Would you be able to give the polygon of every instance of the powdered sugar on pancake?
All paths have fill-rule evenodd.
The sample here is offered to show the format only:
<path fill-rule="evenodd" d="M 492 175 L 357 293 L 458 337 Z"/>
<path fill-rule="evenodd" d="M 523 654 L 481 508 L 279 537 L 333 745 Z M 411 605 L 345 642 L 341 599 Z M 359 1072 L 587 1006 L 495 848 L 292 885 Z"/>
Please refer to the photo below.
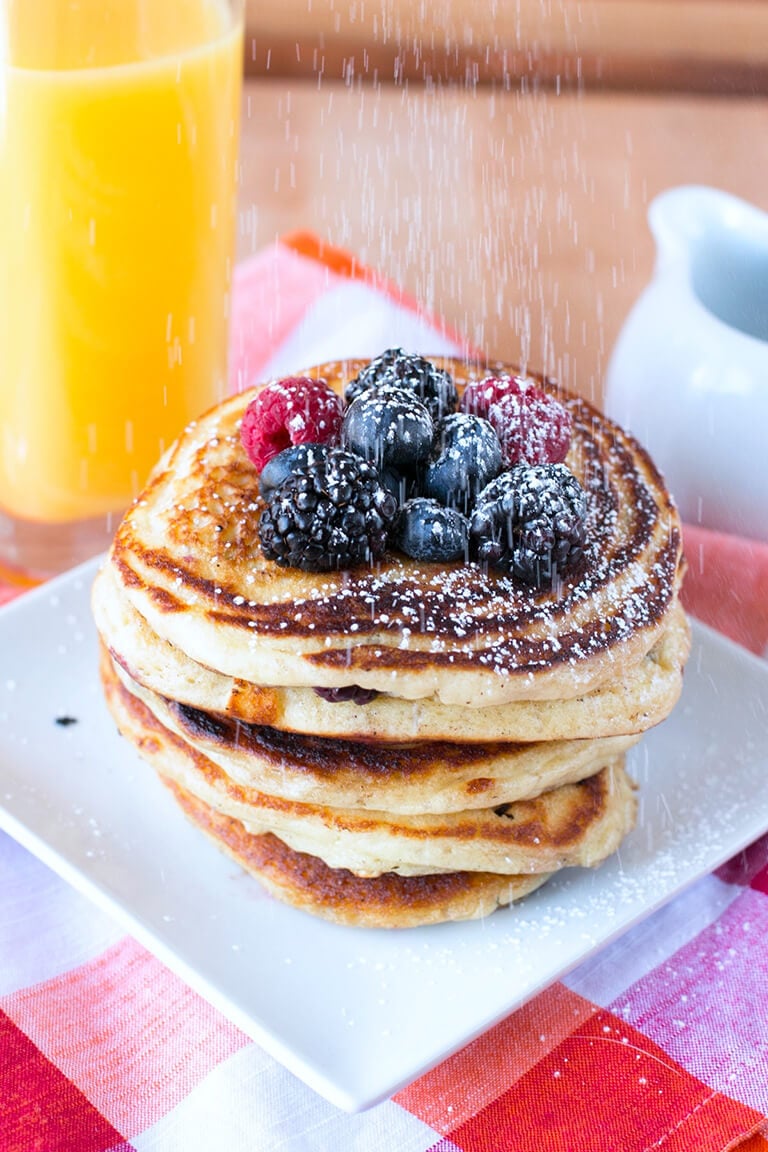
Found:
<path fill-rule="evenodd" d="M 424 565 L 390 553 L 374 566 L 326 575 L 282 570 L 259 554 L 257 528 L 261 507 L 256 476 L 238 450 L 237 426 L 249 394 L 225 403 L 184 438 L 119 531 L 112 558 L 128 596 L 160 635 L 220 671 L 259 683 L 337 687 L 353 684 L 414 699 L 432 695 L 446 702 L 501 703 L 508 699 L 569 697 L 597 687 L 624 665 L 642 658 L 662 632 L 675 605 L 682 569 L 680 521 L 661 477 L 639 445 L 580 398 L 556 391 L 573 418 L 573 442 L 567 461 L 588 494 L 585 554 L 578 567 L 550 591 L 536 591 L 500 572 L 471 563 Z M 342 384 L 333 364 L 315 371 Z"/>

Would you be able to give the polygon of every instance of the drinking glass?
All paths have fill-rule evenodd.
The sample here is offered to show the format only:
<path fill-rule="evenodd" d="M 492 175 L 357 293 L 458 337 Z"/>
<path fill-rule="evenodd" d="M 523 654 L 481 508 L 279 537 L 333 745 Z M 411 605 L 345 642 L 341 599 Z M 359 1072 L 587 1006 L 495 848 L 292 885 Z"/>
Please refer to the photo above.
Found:
<path fill-rule="evenodd" d="M 225 394 L 231 281 L 234 249 L 243 44 L 243 0 L 0 0 L 0 578 L 34 583 L 105 548 L 122 512 L 142 488 L 152 467 L 186 424 Z"/>

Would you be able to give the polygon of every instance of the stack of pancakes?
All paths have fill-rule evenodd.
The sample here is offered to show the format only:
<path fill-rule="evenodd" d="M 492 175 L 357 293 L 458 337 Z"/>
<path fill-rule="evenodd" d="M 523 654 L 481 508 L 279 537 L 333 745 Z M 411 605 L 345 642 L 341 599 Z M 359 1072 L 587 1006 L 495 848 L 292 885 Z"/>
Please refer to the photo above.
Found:
<path fill-rule="evenodd" d="M 624 755 L 645 731 L 665 718 L 678 698 L 689 642 L 688 624 L 677 599 L 683 570 L 679 518 L 657 469 L 635 441 L 583 400 L 542 381 L 572 413 L 574 432 L 567 463 L 580 480 L 588 497 L 585 558 L 572 577 L 543 592 L 473 563 L 429 564 L 392 552 L 372 567 L 317 574 L 279 567 L 260 553 L 258 476 L 240 444 L 239 425 L 253 391 L 230 398 L 189 427 L 161 460 L 142 495 L 125 517 L 94 586 L 93 608 L 102 643 L 101 673 L 109 706 L 119 728 L 170 787 L 187 816 L 279 898 L 339 923 L 391 927 L 482 916 L 530 892 L 563 866 L 595 866 L 615 850 L 636 819 L 635 789 L 624 767 Z M 309 372 L 342 389 L 366 361 L 320 365 Z M 489 366 L 435 358 L 461 386 L 486 374 Z"/>

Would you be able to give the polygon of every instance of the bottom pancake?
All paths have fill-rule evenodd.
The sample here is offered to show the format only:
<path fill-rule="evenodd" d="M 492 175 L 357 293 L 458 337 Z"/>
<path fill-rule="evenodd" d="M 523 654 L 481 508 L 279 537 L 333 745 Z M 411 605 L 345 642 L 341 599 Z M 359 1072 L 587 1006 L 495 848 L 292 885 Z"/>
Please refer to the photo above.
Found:
<path fill-rule="evenodd" d="M 360 877 L 345 869 L 332 869 L 316 856 L 293 850 L 272 833 L 250 834 L 240 821 L 224 815 L 161 775 L 187 817 L 245 870 L 256 877 L 271 895 L 294 907 L 340 925 L 374 928 L 408 928 L 450 921 L 482 918 L 530 893 L 548 880 L 548 874 L 509 876 L 470 872 L 457 872 L 419 876 L 402 876 L 391 873 L 371 878 Z"/>

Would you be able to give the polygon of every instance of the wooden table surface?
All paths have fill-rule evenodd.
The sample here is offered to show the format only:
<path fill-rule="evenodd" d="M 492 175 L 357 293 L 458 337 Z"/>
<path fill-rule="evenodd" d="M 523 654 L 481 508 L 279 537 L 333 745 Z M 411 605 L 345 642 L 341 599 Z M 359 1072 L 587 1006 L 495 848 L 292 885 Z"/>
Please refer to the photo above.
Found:
<path fill-rule="evenodd" d="M 304 228 L 347 248 L 409 290 L 489 354 L 546 370 L 587 396 L 601 401 L 606 362 L 624 317 L 652 273 L 654 249 L 645 218 L 649 202 L 660 190 L 690 181 L 718 186 L 768 209 L 765 155 L 768 98 L 592 91 L 522 93 L 494 83 L 467 88 L 455 85 L 383 85 L 282 76 L 246 79 L 242 125 L 242 176 L 238 247 L 241 258 L 289 230 Z"/>

